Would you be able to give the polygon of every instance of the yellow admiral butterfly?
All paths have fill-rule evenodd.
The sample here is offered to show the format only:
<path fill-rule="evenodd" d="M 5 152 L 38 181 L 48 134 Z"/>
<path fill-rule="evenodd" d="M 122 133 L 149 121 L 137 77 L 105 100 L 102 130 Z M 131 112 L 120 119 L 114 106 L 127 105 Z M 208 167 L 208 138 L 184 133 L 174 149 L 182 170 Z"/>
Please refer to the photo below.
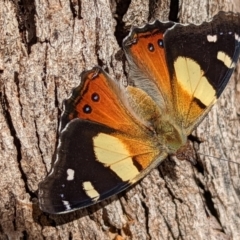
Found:
<path fill-rule="evenodd" d="M 200 25 L 184 25 L 171 22 L 164 23 L 156 21 L 141 28 L 134 28 L 122 43 L 130 66 L 129 81 L 132 85 L 125 86 L 113 79 L 99 67 L 81 73 L 81 84 L 73 90 L 71 97 L 64 101 L 64 111 L 61 117 L 60 136 L 56 158 L 51 172 L 39 186 L 39 202 L 41 210 L 51 213 L 63 213 L 88 206 L 118 193 L 142 178 L 152 169 L 165 159 L 169 154 L 173 154 L 186 145 L 187 137 L 205 116 L 219 97 L 229 80 L 239 56 L 240 44 L 240 14 L 219 12 L 210 22 L 205 22 Z"/>

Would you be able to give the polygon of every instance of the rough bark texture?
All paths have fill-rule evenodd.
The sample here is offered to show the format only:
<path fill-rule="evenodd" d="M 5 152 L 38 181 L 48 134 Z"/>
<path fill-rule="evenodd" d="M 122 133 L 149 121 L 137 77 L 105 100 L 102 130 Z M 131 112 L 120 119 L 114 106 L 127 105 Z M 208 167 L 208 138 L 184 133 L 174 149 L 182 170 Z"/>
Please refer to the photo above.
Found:
<path fill-rule="evenodd" d="M 101 64 L 115 79 L 126 80 L 127 64 L 121 49 L 121 41 L 132 25 L 141 25 L 152 19 L 168 20 L 171 6 L 173 11 L 174 1 L 143 0 L 93 0 L 72 0 L 68 1 L 44 0 L 1 0 L 0 15 L 0 142 L 0 239 L 152 239 L 240 239 L 240 190 L 239 165 L 228 161 L 240 162 L 240 124 L 239 120 L 240 108 L 240 68 L 237 69 L 222 97 L 206 118 L 193 134 L 204 141 L 193 143 L 196 153 L 197 165 L 193 166 L 188 162 L 169 158 L 158 168 L 133 187 L 121 194 L 94 206 L 68 214 L 59 216 L 45 214 L 39 210 L 37 202 L 38 183 L 45 177 L 50 169 L 52 158 L 57 142 L 57 132 L 59 117 L 62 110 L 62 100 L 68 96 L 72 88 L 79 83 L 79 76 L 82 71 Z M 172 11 L 171 16 L 179 17 L 180 22 L 192 22 L 199 23 L 210 18 L 220 10 L 240 11 L 239 0 L 180 0 L 178 16 Z"/>

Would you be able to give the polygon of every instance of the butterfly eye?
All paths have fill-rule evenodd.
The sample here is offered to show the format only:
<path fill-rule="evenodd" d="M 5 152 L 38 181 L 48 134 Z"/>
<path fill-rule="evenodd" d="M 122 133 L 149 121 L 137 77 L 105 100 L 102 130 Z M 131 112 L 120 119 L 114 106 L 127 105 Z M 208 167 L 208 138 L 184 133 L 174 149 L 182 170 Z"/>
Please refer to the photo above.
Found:
<path fill-rule="evenodd" d="M 97 102 L 98 102 L 100 98 L 98 94 L 97 93 L 93 93 L 91 97 L 92 101 Z"/>
<path fill-rule="evenodd" d="M 161 39 L 159 39 L 158 42 L 159 47 L 164 48 L 163 40 Z"/>
<path fill-rule="evenodd" d="M 88 114 L 92 112 L 92 108 L 87 104 L 85 106 L 84 104 L 83 111 L 84 113 Z"/>
<path fill-rule="evenodd" d="M 151 53 L 152 52 L 156 49 L 154 49 L 154 45 L 151 43 L 149 43 L 148 45 L 148 49 Z"/>

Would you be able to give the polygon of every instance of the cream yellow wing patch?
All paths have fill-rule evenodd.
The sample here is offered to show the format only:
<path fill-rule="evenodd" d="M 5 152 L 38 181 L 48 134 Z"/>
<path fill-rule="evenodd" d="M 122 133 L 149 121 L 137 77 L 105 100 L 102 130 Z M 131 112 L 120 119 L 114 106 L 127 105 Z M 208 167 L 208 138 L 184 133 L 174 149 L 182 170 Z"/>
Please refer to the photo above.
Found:
<path fill-rule="evenodd" d="M 100 133 L 95 137 L 93 139 L 94 150 L 97 160 L 98 161 L 104 164 L 105 167 L 108 167 L 118 175 L 122 180 L 123 181 L 130 181 L 136 177 L 139 173 L 138 169 L 137 168 L 134 164 L 132 159 L 131 154 L 122 141 L 116 137 L 107 134 L 101 133 Z"/>
<path fill-rule="evenodd" d="M 99 199 L 100 195 L 96 190 L 90 181 L 85 181 L 87 182 L 83 182 L 83 188 L 85 192 L 93 201 L 97 201 Z"/>
<path fill-rule="evenodd" d="M 203 72 L 198 64 L 193 60 L 189 58 L 183 57 L 178 57 L 176 61 L 174 62 L 174 66 L 176 74 L 177 81 L 180 86 L 189 93 L 189 95 L 200 100 L 205 106 L 207 106 L 211 105 L 216 98 L 215 93 L 216 95 L 216 92 L 205 76 L 203 76 L 204 72 Z"/>

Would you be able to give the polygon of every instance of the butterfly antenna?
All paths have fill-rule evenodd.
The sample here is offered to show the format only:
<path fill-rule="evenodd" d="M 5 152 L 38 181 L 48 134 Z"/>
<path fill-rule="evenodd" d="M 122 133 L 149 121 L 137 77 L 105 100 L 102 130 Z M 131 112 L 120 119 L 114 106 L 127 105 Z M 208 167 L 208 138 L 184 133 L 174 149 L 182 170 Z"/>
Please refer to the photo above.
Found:
<path fill-rule="evenodd" d="M 197 153 L 200 155 L 204 155 L 203 156 L 209 157 L 220 160 L 228 162 L 230 162 L 240 165 L 239 163 L 234 161 L 221 158 L 216 157 L 209 155 L 201 153 Z"/>

